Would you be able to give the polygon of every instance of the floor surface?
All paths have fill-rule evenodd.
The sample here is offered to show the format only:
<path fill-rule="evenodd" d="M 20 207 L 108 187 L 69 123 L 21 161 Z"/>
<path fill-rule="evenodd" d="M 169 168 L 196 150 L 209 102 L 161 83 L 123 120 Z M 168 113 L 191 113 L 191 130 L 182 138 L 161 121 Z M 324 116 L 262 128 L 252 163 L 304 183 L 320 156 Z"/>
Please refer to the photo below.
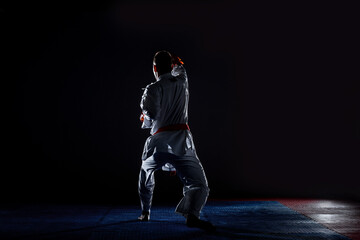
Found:
<path fill-rule="evenodd" d="M 174 206 L 153 206 L 151 221 L 143 223 L 136 220 L 140 212 L 138 206 L 82 205 L 9 205 L 0 207 L 0 239 L 86 239 L 90 240 L 97 239 L 212 239 L 283 239 L 288 240 L 293 239 L 306 240 L 310 239 L 323 240 L 339 240 L 358 239 L 359 233 L 359 204 L 355 203 L 337 201 L 317 200 L 249 200 L 245 201 L 209 201 L 203 210 L 201 218 L 212 222 L 217 228 L 217 232 L 212 234 L 196 229 L 186 227 L 183 217 L 174 213 Z"/>

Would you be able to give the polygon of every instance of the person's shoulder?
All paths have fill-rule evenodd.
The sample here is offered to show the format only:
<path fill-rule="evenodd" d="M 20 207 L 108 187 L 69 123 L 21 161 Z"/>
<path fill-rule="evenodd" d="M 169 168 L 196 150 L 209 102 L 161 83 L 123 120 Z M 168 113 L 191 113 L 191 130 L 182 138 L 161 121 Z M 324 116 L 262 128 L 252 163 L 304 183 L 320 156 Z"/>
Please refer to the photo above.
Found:
<path fill-rule="evenodd" d="M 158 84 L 158 80 L 157 82 L 153 82 L 147 85 L 146 88 L 149 89 L 156 88 Z"/>
<path fill-rule="evenodd" d="M 161 84 L 160 81 L 155 81 L 157 82 L 153 82 L 149 84 L 146 86 L 146 90 L 151 92 L 155 91 L 159 88 Z"/>

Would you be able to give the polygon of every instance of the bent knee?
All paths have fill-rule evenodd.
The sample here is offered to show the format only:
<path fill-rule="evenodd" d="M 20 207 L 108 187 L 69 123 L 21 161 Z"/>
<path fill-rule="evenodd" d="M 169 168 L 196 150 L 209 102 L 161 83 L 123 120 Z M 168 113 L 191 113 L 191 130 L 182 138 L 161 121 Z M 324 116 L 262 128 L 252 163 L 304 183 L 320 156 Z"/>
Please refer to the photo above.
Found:
<path fill-rule="evenodd" d="M 202 191 L 208 195 L 209 195 L 210 189 L 207 184 L 201 184 L 197 186 L 202 190 L 200 191 Z"/>
<path fill-rule="evenodd" d="M 210 189 L 207 185 L 205 188 L 207 195 L 209 195 Z"/>

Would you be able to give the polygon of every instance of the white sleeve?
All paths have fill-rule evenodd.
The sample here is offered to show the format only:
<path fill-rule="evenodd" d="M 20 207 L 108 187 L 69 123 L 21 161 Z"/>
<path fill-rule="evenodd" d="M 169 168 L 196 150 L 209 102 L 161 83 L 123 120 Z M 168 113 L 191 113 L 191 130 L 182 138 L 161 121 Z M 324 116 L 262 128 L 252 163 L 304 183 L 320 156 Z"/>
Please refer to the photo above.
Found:
<path fill-rule="evenodd" d="M 140 106 L 142 110 L 142 111 L 145 115 L 145 120 L 147 115 L 149 120 L 153 120 L 156 119 L 158 114 L 159 114 L 160 110 L 161 95 L 158 87 L 152 84 L 151 84 L 146 87 L 146 88 L 142 96 Z"/>
<path fill-rule="evenodd" d="M 176 64 L 173 68 L 171 73 L 172 73 L 173 76 L 177 77 L 181 77 L 185 78 L 187 77 L 186 72 L 186 71 L 183 65 L 180 65 Z"/>

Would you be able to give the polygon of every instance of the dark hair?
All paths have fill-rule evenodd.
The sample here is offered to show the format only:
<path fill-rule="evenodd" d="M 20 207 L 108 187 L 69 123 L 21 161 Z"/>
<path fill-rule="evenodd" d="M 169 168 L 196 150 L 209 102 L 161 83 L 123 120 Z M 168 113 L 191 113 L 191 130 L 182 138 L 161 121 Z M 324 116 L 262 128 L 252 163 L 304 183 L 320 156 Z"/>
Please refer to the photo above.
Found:
<path fill-rule="evenodd" d="M 153 61 L 155 63 L 157 70 L 159 74 L 163 74 L 169 72 L 171 72 L 172 68 L 171 66 L 172 64 L 172 58 L 171 54 L 167 51 L 163 51 L 165 50 L 161 51 L 160 51 L 155 54 Z"/>

